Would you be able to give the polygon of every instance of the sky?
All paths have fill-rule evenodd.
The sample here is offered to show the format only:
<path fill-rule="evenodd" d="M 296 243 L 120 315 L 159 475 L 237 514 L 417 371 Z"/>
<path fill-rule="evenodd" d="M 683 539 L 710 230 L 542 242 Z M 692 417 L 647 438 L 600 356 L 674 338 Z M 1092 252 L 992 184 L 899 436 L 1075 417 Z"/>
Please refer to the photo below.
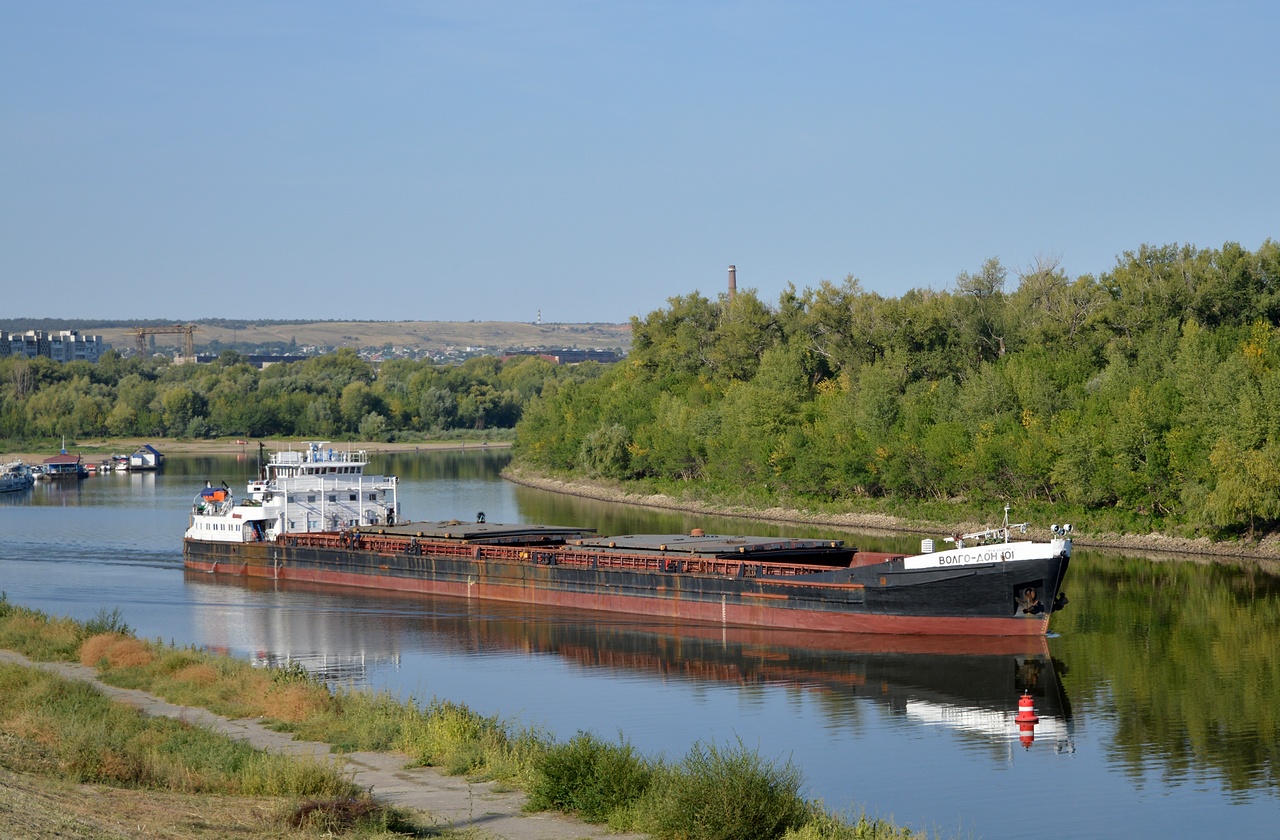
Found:
<path fill-rule="evenodd" d="M 1242 245 L 1251 250 L 1280 235 L 1280 5 L 1273 2 L 740 2 L 263 1 L 0 0 L 0 317 L 194 320 L 199 318 L 619 322 L 663 308 L 674 295 L 724 293 L 731 263 L 739 286 L 774 304 L 785 289 L 856 277 L 864 290 L 893 298 L 916 288 L 944 289 L 997 256 L 1011 275 L 1041 259 L 1057 259 L 1070 276 L 1104 273 L 1141 244 Z"/>

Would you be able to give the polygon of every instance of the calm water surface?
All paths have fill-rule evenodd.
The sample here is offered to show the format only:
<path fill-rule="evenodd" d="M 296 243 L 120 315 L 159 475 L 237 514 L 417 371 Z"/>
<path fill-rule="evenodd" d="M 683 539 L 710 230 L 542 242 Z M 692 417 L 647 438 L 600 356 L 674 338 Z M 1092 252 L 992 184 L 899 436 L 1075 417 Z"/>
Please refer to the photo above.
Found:
<path fill-rule="evenodd" d="M 218 648 L 260 663 L 297 661 L 334 683 L 376 687 L 406 698 L 444 697 L 566 739 L 582 729 L 611 739 L 620 732 L 645 753 L 680 758 L 694 742 L 743 743 L 803 771 L 808 794 L 835 808 L 860 809 L 945 836 L 994 838 L 1089 837 L 1276 836 L 1280 803 L 1280 581 L 1260 571 L 1223 565 L 1117 558 L 1079 551 L 1067 584 L 1071 602 L 1047 643 L 837 637 L 832 634 L 773 634 L 439 598 L 375 596 L 362 591 L 227 581 L 183 572 L 180 546 L 190 500 L 206 478 L 238 486 L 255 468 L 250 458 L 171 458 L 163 474 L 111 474 L 64 486 L 42 483 L 27 493 L 0 495 L 0 587 L 11 601 L 82 619 L 116 607 L 141 636 Z M 470 518 L 585 525 L 607 533 L 689 531 L 809 535 L 827 532 L 624 508 L 515 487 L 497 477 L 505 452 L 375 456 L 375 469 L 400 474 L 402 512 L 413 519 Z M 1033 693 L 1041 723 L 1023 734 L 1013 721 L 1022 690 Z M 843 538 L 868 548 L 910 549 L 918 538 L 887 539 L 847 534 Z"/>

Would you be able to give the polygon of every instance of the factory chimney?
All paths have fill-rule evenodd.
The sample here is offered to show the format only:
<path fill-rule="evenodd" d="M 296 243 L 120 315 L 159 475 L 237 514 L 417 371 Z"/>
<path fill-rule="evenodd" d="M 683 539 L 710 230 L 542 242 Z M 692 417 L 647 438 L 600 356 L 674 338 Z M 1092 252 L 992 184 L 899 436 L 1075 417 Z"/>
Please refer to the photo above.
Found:
<path fill-rule="evenodd" d="M 729 302 L 733 302 L 736 296 L 736 269 L 735 265 L 730 265 L 728 268 L 728 294 Z"/>

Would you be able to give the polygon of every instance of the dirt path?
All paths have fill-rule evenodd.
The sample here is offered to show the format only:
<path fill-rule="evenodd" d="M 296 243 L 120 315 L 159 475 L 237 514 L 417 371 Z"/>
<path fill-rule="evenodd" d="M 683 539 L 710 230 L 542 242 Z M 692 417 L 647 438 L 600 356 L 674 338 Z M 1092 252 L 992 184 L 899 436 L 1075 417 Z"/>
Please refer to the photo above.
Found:
<path fill-rule="evenodd" d="M 431 768 L 406 768 L 411 758 L 405 754 L 359 752 L 334 756 L 328 744 L 298 740 L 290 735 L 270 730 L 255 720 L 230 720 L 201 708 L 178 706 L 146 692 L 111 686 L 99 680 L 94 669 L 78 664 L 33 662 L 14 651 L 0 650 L 0 661 L 48 670 L 64 677 L 89 682 L 112 699 L 140 709 L 145 714 L 172 718 L 198 725 L 269 752 L 338 761 L 356 784 L 370 791 L 378 801 L 421 812 L 424 822 L 436 827 L 479 831 L 481 836 L 509 840 L 559 840 L 563 838 L 610 838 L 614 840 L 641 840 L 642 835 L 610 833 L 606 827 L 589 825 L 557 813 L 523 813 L 525 795 L 517 791 L 505 790 L 490 782 L 470 782 L 463 778 L 444 775 Z"/>

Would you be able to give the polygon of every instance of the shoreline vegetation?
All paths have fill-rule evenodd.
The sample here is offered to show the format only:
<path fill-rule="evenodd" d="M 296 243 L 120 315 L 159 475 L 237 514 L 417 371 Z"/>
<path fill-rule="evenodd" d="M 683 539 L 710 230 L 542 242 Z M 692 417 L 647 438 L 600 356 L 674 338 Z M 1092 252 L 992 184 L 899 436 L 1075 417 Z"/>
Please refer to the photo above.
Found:
<path fill-rule="evenodd" d="M 991 527 L 991 522 L 917 520 L 876 512 L 816 512 L 786 507 L 756 508 L 711 502 L 696 498 L 637 492 L 610 481 L 552 476 L 520 466 L 508 466 L 502 473 L 507 480 L 528 487 L 607 502 L 787 524 L 813 525 L 883 534 L 915 534 L 962 533 Z M 1255 559 L 1271 573 L 1280 573 L 1280 535 L 1271 535 L 1254 543 L 1224 542 L 1159 534 L 1082 533 L 1078 530 L 1073 535 L 1075 544 L 1080 547 L 1103 549 L 1123 554 L 1137 553 L 1196 559 Z M 1048 526 L 1036 522 L 1038 529 L 1048 533 Z"/>
<path fill-rule="evenodd" d="M 741 743 L 695 743 L 681 761 L 641 756 L 623 737 L 609 742 L 585 731 L 562 743 L 539 730 L 488 717 L 448 700 L 401 700 L 384 692 L 327 687 L 296 664 L 280 668 L 255 668 L 248 661 L 200 649 L 138 639 L 115 610 L 84 623 L 10 603 L 0 592 L 0 646 L 36 662 L 79 662 L 106 684 L 156 695 L 174 704 L 205 709 L 234 720 L 251 719 L 301 739 L 329 743 L 338 758 L 331 764 L 263 753 L 183 721 L 147 717 L 110 700 L 83 680 L 65 679 L 29 665 L 0 664 L 0 779 L 19 799 L 44 801 L 41 819 L 57 821 L 60 801 L 82 823 L 93 815 L 71 806 L 87 783 L 112 800 L 123 790 L 147 791 L 148 797 L 171 798 L 181 825 L 209 826 L 202 803 L 225 815 L 225 796 L 250 811 L 276 812 L 254 817 L 240 836 L 294 836 L 289 829 L 306 828 L 314 835 L 475 837 L 474 833 L 423 827 L 402 810 L 378 804 L 370 792 L 357 789 L 341 772 L 341 754 L 359 752 L 403 753 L 409 766 L 436 768 L 440 773 L 503 785 L 526 793 L 525 812 L 555 811 L 620 832 L 644 832 L 659 840 L 741 837 L 823 840 L 926 837 L 885 820 L 828 811 L 822 803 L 801 797 L 802 773 L 789 762 L 773 762 Z M 0 827 L 33 831 L 32 816 L 0 803 Z M 68 836 L 65 822 L 38 826 L 49 836 Z M 71 836 L 110 836 L 102 823 Z M 151 814 L 152 826 L 172 829 L 163 811 Z"/>

